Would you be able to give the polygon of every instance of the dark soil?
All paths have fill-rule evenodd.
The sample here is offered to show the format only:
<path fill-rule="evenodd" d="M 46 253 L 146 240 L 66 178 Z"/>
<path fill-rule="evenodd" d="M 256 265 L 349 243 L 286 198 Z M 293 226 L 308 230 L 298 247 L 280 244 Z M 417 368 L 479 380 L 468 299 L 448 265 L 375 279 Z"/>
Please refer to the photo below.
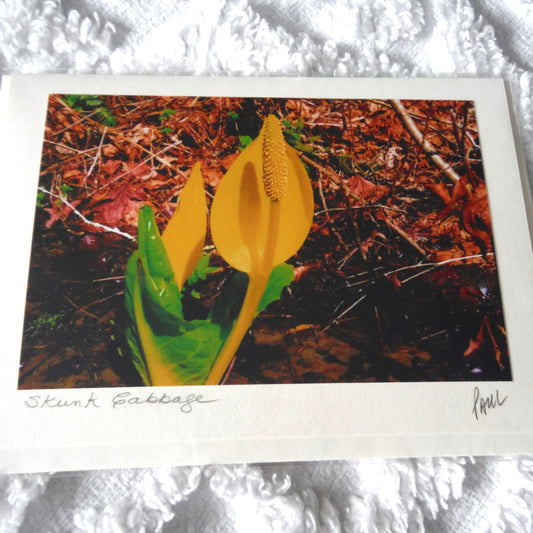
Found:
<path fill-rule="evenodd" d="M 258 318 L 239 350 L 226 384 L 275 383 L 326 383 L 347 382 L 509 380 L 511 376 L 507 358 L 503 361 L 505 368 L 501 370 L 495 360 L 494 347 L 487 343 L 472 357 L 466 359 L 463 354 L 480 329 L 484 311 L 495 312 L 500 302 L 459 298 L 467 286 L 474 295 L 482 295 L 485 287 L 497 284 L 496 273 L 476 266 L 464 266 L 426 275 L 399 290 L 385 277 L 376 276 L 365 289 L 366 298 L 335 324 L 336 309 L 342 301 L 346 308 L 360 297 L 360 291 L 348 287 L 350 280 L 317 267 L 293 283 L 280 302 L 275 302 Z M 37 224 L 31 262 L 21 359 L 19 389 L 130 386 L 142 385 L 129 359 L 122 335 L 125 312 L 123 304 L 123 271 L 131 250 L 111 236 L 96 236 L 89 250 L 81 237 L 64 230 L 45 231 Z M 496 331 L 498 346 L 506 348 L 505 337 Z"/>

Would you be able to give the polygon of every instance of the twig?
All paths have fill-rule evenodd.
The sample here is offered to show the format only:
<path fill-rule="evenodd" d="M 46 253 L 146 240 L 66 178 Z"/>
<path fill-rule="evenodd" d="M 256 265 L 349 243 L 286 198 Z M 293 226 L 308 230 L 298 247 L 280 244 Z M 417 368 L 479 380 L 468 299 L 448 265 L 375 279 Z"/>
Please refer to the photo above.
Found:
<path fill-rule="evenodd" d="M 471 259 L 482 258 L 488 256 L 492 256 L 495 254 L 492 252 L 485 254 L 479 254 L 448 259 L 440 262 L 434 263 L 429 262 L 421 263 L 414 265 L 405 266 L 398 269 L 387 272 L 383 275 L 387 276 L 405 270 L 417 268 L 430 267 L 435 267 L 442 266 L 449 263 L 462 261 Z"/>
<path fill-rule="evenodd" d="M 410 265 L 386 272 L 382 275 L 385 277 L 407 270 L 422 268 L 427 269 L 403 280 L 399 280 L 402 285 L 418 277 L 434 270 L 438 267 L 455 262 L 459 262 L 472 259 L 495 255 L 492 252 L 484 255 L 480 254 L 449 259 L 437 263 L 427 262 L 419 263 L 415 265 Z M 364 279 L 348 284 L 345 287 L 351 288 L 362 285 L 365 285 L 369 283 L 369 279 Z M 362 272 L 356 275 L 358 278 L 369 274 L 368 272 Z M 378 267 L 373 269 L 376 271 Z"/>
<path fill-rule="evenodd" d="M 371 99 L 367 101 L 389 108 L 391 108 L 394 106 L 390 103 L 393 101 Z M 427 121 L 427 116 L 422 115 L 416 112 L 410 111 L 409 113 L 412 118 L 420 122 Z M 431 121 L 449 126 L 451 125 L 451 121 L 436 117 L 431 117 Z M 472 131 L 477 133 L 477 129 L 473 127 L 468 127 L 468 130 Z M 430 126 L 432 131 L 437 131 L 436 128 Z M 469 131 L 467 131 L 467 135 L 470 135 Z"/>
<path fill-rule="evenodd" d="M 91 226 L 99 228 L 104 230 L 110 232 L 117 234 L 136 242 L 137 239 L 135 237 L 116 228 L 113 228 L 109 226 L 95 222 L 88 219 L 69 202 L 63 195 L 59 194 L 59 195 L 47 190 L 42 187 L 38 187 L 38 190 L 54 198 L 60 199 L 64 203 L 80 218 L 87 224 Z"/>
<path fill-rule="evenodd" d="M 436 266 L 432 266 L 425 270 L 417 273 L 408 278 L 407 278 L 400 282 L 402 285 L 419 277 L 431 272 L 437 268 Z"/>
<path fill-rule="evenodd" d="M 353 192 L 349 188 L 335 172 L 327 168 L 310 158 L 302 152 L 297 152 L 302 160 L 315 168 L 321 173 L 325 173 L 335 184 L 343 188 L 346 196 L 350 197 L 363 204 L 364 205 L 350 206 L 350 210 L 363 209 L 381 209 L 400 212 L 405 212 L 401 209 L 392 207 L 381 204 L 375 204 L 367 205 L 362 197 Z M 328 211 L 332 211 L 339 210 L 339 208 L 329 208 Z"/>
<path fill-rule="evenodd" d="M 306 126 L 311 127 L 317 127 L 317 126 L 329 128 L 327 127 L 334 127 L 339 128 L 343 127 L 343 123 L 341 122 L 324 122 L 316 121 L 314 122 L 306 122 Z M 353 118 L 353 116 L 349 122 L 350 123 L 357 122 L 365 120 L 366 117 L 357 117 Z"/>
<path fill-rule="evenodd" d="M 87 311 L 79 306 L 71 299 L 64 294 L 63 293 L 64 298 L 74 307 L 77 309 L 76 313 L 83 313 L 95 319 L 99 320 L 99 317 Z"/>
<path fill-rule="evenodd" d="M 96 166 L 96 163 L 101 153 L 101 148 L 102 150 L 103 143 L 107 130 L 107 125 L 104 129 L 99 145 L 97 149 L 97 152 L 94 157 L 90 168 L 85 176 L 83 182 L 86 190 L 86 186 L 87 180 Z"/>
<path fill-rule="evenodd" d="M 49 140 L 50 139 L 44 139 L 44 142 L 50 144 L 61 147 L 63 149 L 73 153 L 84 154 L 85 154 L 90 151 L 97 149 L 96 147 L 85 149 L 87 150 L 81 150 L 68 146 L 64 144 Z"/>
<path fill-rule="evenodd" d="M 326 212 L 326 224 L 331 221 L 331 217 L 329 213 L 323 190 L 321 172 L 319 171 L 318 183 L 319 187 L 319 193 L 324 209 L 325 214 Z M 347 250 L 348 248 L 337 229 L 332 225 L 331 230 L 334 234 L 339 242 L 339 244 Z"/>
<path fill-rule="evenodd" d="M 367 296 L 368 295 L 364 294 L 357 300 L 351 305 L 341 313 L 332 321 L 324 328 L 320 331 L 320 335 L 323 333 L 333 325 L 337 323 L 341 318 L 353 309 L 360 303 L 364 300 L 365 300 Z"/>
<path fill-rule="evenodd" d="M 162 149 L 155 154 L 152 152 L 141 146 L 143 150 L 150 154 L 150 157 L 143 160 L 138 164 L 132 168 L 126 171 L 112 179 L 106 186 L 117 181 L 135 170 L 140 167 L 144 164 L 148 163 L 151 159 L 155 158 L 159 161 L 166 166 L 168 164 L 162 160 L 157 157 L 163 153 L 180 144 L 183 141 L 179 140 Z M 137 146 L 139 145 L 128 139 L 127 140 Z M 184 175 L 179 169 L 175 169 L 181 174 Z"/>
<path fill-rule="evenodd" d="M 297 152 L 302 160 L 315 168 L 320 172 L 322 172 L 329 176 L 330 179 L 337 185 L 343 188 L 346 195 L 353 198 L 359 202 L 364 202 L 363 198 L 351 191 L 342 180 L 335 172 L 330 170 L 316 162 L 312 159 L 307 156 L 302 152 Z"/>
<path fill-rule="evenodd" d="M 420 254 L 424 257 L 427 257 L 427 252 L 422 249 L 405 231 L 395 224 L 386 219 L 385 221 L 388 227 L 393 230 L 405 240 L 409 244 Z"/>
<path fill-rule="evenodd" d="M 363 210 L 382 209 L 388 211 L 398 212 L 401 213 L 405 213 L 404 209 L 392 207 L 381 204 L 371 204 L 373 205 L 355 206 L 350 206 L 348 210 Z M 347 208 L 345 206 L 341 208 L 328 208 L 328 213 L 333 212 L 340 212 L 338 211 L 346 212 Z M 320 211 L 315 211 L 315 215 L 319 215 L 327 212 L 324 210 L 318 210 Z"/>
<path fill-rule="evenodd" d="M 419 342 L 428 340 L 437 336 L 445 334 L 449 331 L 445 329 L 427 335 L 419 338 Z"/>
<path fill-rule="evenodd" d="M 83 312 L 88 313 L 86 310 L 94 305 L 102 303 L 114 297 L 123 295 L 125 290 L 121 290 L 109 295 L 102 298 L 96 300 L 87 304 L 82 307 L 78 307 L 78 311 L 77 309 L 76 313 L 80 313 Z M 90 315 L 93 316 L 95 315 Z"/>
<path fill-rule="evenodd" d="M 338 269 L 342 270 L 345 266 L 360 248 L 361 247 L 355 247 L 347 253 L 337 264 Z"/>
<path fill-rule="evenodd" d="M 325 210 L 314 211 L 316 212 L 313 214 L 318 215 L 327 214 L 330 219 L 329 214 L 330 211 L 339 212 L 345 212 L 346 210 L 347 209 L 343 207 L 341 208 L 329 208 L 327 211 Z"/>
<path fill-rule="evenodd" d="M 108 281 L 119 281 L 124 279 L 126 277 L 123 275 L 119 275 L 121 276 L 115 276 L 103 278 L 95 279 L 91 281 L 94 283 Z"/>
<path fill-rule="evenodd" d="M 319 170 L 318 177 L 319 193 L 326 216 L 326 219 L 329 221 L 331 217 L 330 216 L 327 204 L 325 198 L 323 190 L 323 187 L 321 173 Z"/>
<path fill-rule="evenodd" d="M 457 183 L 460 179 L 460 177 L 450 165 L 445 162 L 441 156 L 437 153 L 435 148 L 428 140 L 424 139 L 423 135 L 418 128 L 409 113 L 400 101 L 395 99 L 391 100 L 391 104 L 398 116 L 409 132 L 421 147 L 430 159 L 453 183 Z"/>
<path fill-rule="evenodd" d="M 50 132 L 50 135 L 52 135 L 56 136 L 60 134 L 74 126 L 83 122 L 87 119 L 91 118 L 94 115 L 96 115 L 97 111 L 95 111 L 91 113 L 80 118 L 80 119 L 57 131 Z"/>

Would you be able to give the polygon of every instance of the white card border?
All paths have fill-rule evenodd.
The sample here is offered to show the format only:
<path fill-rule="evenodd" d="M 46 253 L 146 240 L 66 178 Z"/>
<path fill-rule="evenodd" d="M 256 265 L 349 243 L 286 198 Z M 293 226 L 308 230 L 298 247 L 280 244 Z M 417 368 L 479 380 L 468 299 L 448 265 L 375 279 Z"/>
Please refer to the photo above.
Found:
<path fill-rule="evenodd" d="M 533 418 L 530 413 L 533 394 L 528 381 L 533 373 L 533 358 L 529 355 L 533 332 L 528 315 L 533 301 L 533 255 L 504 82 L 491 79 L 378 79 L 230 78 L 115 76 L 26 75 L 3 78 L 0 105 L 0 155 L 4 165 L 3 182 L 7 201 L 0 213 L 1 238 L 12 259 L 2 266 L 2 286 L 5 304 L 2 312 L 5 338 L 0 376 L 0 472 L 50 471 L 226 462 L 291 461 L 364 457 L 533 453 Z M 44 390 L 17 391 L 22 325 L 38 175 L 48 94 L 75 92 L 101 94 L 347 98 L 471 100 L 475 102 L 487 183 L 511 358 L 512 382 L 255 385 L 214 387 Z M 192 413 L 183 413 L 174 405 L 141 405 L 112 409 L 112 398 L 124 390 L 145 397 L 151 392 L 172 395 L 200 394 L 218 402 L 195 406 Z M 24 405 L 34 396 L 48 394 L 65 401 L 79 400 L 82 404 L 94 394 L 100 407 L 29 408 Z M 476 420 L 472 412 L 475 386 L 485 395 L 498 393 L 506 402 Z"/>

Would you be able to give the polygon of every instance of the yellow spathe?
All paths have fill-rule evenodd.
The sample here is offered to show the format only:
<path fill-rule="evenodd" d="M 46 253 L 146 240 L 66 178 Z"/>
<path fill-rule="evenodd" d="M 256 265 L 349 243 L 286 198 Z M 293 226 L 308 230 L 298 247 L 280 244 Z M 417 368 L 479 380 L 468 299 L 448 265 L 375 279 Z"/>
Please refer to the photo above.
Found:
<path fill-rule="evenodd" d="M 307 237 L 312 221 L 314 204 L 312 187 L 304 166 L 301 162 L 296 151 L 283 140 L 278 120 L 271 115 L 267 119 L 259 135 L 238 157 L 220 182 L 211 209 L 211 230 L 214 243 L 222 257 L 233 267 L 249 274 L 260 273 L 264 274 L 274 266 L 283 262 L 296 253 Z M 270 180 L 265 183 L 263 172 L 266 155 L 270 158 L 284 158 L 281 165 L 274 163 L 269 166 L 286 167 L 287 179 L 279 199 L 273 199 L 272 194 L 268 195 L 266 187 L 271 187 Z M 279 138 L 283 144 L 278 154 L 272 154 L 272 145 L 280 146 Z M 265 135 L 273 136 L 273 141 L 263 139 Z M 267 258 L 266 249 L 273 247 L 269 254 Z M 279 222 L 277 213 L 272 216 L 279 208 Z M 274 228 L 272 221 L 277 220 Z M 269 153 L 265 154 L 265 145 Z"/>
<path fill-rule="evenodd" d="M 174 272 L 175 280 L 180 290 L 194 271 L 203 251 L 207 229 L 207 205 L 200 163 L 196 163 L 192 170 L 188 180 L 179 197 L 178 205 L 162 235 L 163 242 Z"/>

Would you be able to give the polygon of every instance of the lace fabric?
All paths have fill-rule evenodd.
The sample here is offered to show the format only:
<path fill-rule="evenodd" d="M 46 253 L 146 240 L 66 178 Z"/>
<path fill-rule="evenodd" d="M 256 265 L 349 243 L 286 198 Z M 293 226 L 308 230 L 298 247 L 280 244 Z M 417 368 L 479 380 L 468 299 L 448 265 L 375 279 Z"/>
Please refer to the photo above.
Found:
<path fill-rule="evenodd" d="M 117 1 L 4 0 L 0 5 L 0 67 L 2 72 L 123 73 L 201 75 L 410 76 L 472 76 L 503 77 L 510 83 L 518 126 L 530 178 L 533 174 L 533 3 L 523 0 L 299 0 L 208 0 L 201 2 L 151 0 Z M 120 531 L 226 532 L 241 531 L 319 532 L 532 531 L 533 469 L 531 457 L 442 458 L 252 465 L 233 465 L 47 474 L 0 476 L 0 532 L 97 532 Z"/>

